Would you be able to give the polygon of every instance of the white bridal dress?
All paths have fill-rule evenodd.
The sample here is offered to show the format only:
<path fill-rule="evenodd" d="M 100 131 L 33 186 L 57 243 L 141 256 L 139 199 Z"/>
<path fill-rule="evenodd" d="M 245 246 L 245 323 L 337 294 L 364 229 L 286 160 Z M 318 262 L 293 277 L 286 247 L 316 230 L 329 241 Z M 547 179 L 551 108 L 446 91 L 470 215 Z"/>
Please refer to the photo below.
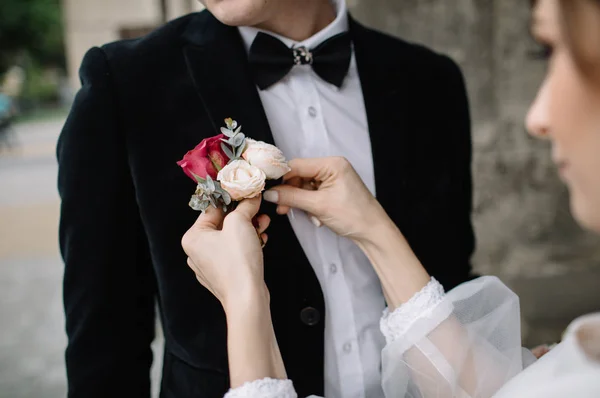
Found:
<path fill-rule="evenodd" d="M 381 320 L 381 330 L 388 342 L 382 353 L 382 382 L 386 398 L 445 398 L 449 397 L 468 398 L 523 398 L 600 398 L 600 312 L 575 319 L 568 328 L 561 343 L 537 361 L 529 351 L 521 347 L 520 309 L 518 297 L 496 277 L 485 276 L 463 284 L 446 293 L 434 278 L 409 301 L 391 313 L 385 311 Z M 296 398 L 297 395 L 290 380 L 263 379 L 252 382 L 229 392 L 225 398 Z"/>

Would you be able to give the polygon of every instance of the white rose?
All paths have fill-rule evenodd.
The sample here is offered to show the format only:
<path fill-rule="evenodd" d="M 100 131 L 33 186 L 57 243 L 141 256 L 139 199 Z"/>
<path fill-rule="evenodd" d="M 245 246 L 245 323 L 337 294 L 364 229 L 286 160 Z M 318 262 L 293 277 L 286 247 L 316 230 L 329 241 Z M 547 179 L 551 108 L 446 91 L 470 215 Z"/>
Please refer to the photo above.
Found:
<path fill-rule="evenodd" d="M 250 164 L 262 170 L 268 179 L 277 179 L 283 176 L 291 170 L 281 150 L 275 146 L 266 143 L 261 141 L 257 141 L 247 138 L 246 141 L 247 146 L 242 156 Z"/>
<path fill-rule="evenodd" d="M 252 198 L 257 196 L 264 190 L 266 177 L 265 173 L 258 168 L 251 165 L 244 160 L 234 160 L 218 172 L 217 179 L 221 185 L 230 195 L 233 201 L 239 201 L 248 198 Z"/>

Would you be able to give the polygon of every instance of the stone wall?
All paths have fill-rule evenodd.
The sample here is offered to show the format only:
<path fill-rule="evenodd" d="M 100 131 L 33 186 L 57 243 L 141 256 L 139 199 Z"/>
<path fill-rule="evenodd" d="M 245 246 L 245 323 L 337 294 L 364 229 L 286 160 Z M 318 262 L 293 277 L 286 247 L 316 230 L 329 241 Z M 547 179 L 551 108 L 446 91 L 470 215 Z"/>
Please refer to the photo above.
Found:
<path fill-rule="evenodd" d="M 549 144 L 532 140 L 525 132 L 523 120 L 543 76 L 545 64 L 530 56 L 536 48 L 528 33 L 529 1 L 516 0 L 347 0 L 353 15 L 363 23 L 411 41 L 418 42 L 449 55 L 462 67 L 468 86 L 473 121 L 475 202 L 474 221 L 479 244 L 474 261 L 477 272 L 498 275 L 519 293 L 526 322 L 526 342 L 533 344 L 547 340 L 555 341 L 570 319 L 583 313 L 600 309 L 600 239 L 582 231 L 573 221 L 569 212 L 567 192 L 558 179 L 550 159 Z"/>

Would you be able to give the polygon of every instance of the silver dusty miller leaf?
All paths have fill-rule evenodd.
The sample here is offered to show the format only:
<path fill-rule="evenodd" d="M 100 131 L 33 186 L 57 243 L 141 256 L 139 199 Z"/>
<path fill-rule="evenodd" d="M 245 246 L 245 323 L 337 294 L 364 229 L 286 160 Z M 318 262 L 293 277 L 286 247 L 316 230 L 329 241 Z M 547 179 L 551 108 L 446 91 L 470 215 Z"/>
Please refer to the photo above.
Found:
<path fill-rule="evenodd" d="M 229 158 L 230 160 L 234 160 L 235 158 L 235 156 L 231 149 L 226 145 L 223 143 L 221 143 L 221 147 L 224 152 Z"/>
<path fill-rule="evenodd" d="M 221 133 L 225 135 L 225 136 L 230 138 L 234 136 L 236 133 L 234 131 L 224 127 L 221 127 L 220 129 Z"/>
<path fill-rule="evenodd" d="M 213 206 L 215 208 L 221 208 L 226 212 L 228 207 L 232 202 L 231 197 L 227 191 L 223 189 L 219 182 L 214 180 L 208 175 L 206 181 L 202 181 L 198 183 L 195 194 L 190 198 L 189 206 L 196 211 L 205 211 L 209 206 Z"/>
<path fill-rule="evenodd" d="M 243 133 L 239 133 L 230 139 L 231 145 L 237 148 L 243 144 L 246 137 L 245 136 Z"/>
<path fill-rule="evenodd" d="M 212 194 L 215 190 L 216 187 L 214 182 L 210 175 L 207 175 L 207 177 L 205 185 L 206 188 L 205 191 L 208 195 Z"/>
<path fill-rule="evenodd" d="M 202 212 L 206 210 L 210 204 L 210 202 L 203 199 L 197 195 L 192 195 L 191 200 L 190 198 L 189 206 L 194 210 L 198 211 L 202 211 Z"/>

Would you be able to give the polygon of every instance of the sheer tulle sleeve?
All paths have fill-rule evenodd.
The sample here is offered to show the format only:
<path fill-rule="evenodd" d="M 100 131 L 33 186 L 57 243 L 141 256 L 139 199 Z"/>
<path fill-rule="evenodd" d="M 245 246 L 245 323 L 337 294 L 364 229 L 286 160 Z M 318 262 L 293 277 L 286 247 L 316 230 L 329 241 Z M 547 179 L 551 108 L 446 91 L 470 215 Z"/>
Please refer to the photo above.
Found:
<path fill-rule="evenodd" d="M 521 335 L 519 301 L 517 296 L 496 277 L 482 277 L 461 285 L 445 294 L 441 285 L 434 279 L 410 300 L 392 313 L 385 311 L 381 321 L 381 329 L 388 342 L 382 354 L 383 387 L 386 397 L 434 398 L 457 397 L 490 397 L 510 379 L 535 360 L 532 354 L 521 347 Z"/>

